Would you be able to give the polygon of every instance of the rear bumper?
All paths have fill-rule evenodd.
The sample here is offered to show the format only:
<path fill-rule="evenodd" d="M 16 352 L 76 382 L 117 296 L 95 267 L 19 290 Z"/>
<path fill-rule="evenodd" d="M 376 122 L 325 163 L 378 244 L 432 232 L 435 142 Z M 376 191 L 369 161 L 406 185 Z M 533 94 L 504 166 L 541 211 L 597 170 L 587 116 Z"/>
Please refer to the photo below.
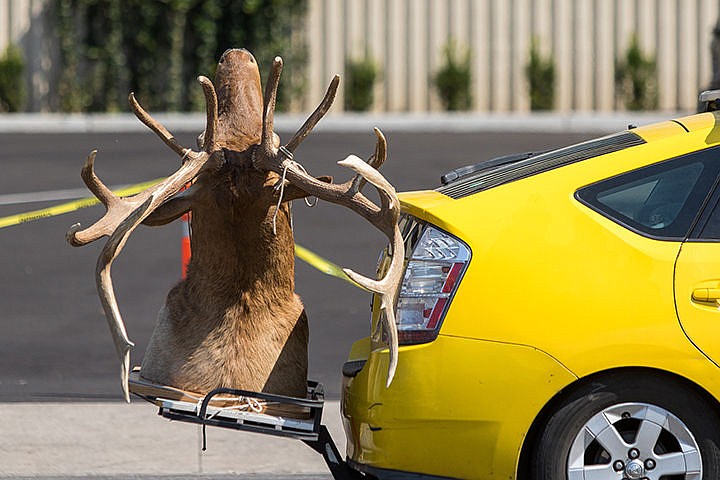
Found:
<path fill-rule="evenodd" d="M 549 355 L 529 347 L 441 335 L 432 343 L 401 348 L 395 379 L 389 388 L 385 387 L 388 360 L 387 349 L 368 353 L 364 366 L 354 348 L 353 369 L 347 368 L 343 381 L 342 415 L 347 439 L 347 456 L 353 467 L 382 478 L 514 478 L 523 439 L 537 413 L 552 396 L 576 378 Z"/>

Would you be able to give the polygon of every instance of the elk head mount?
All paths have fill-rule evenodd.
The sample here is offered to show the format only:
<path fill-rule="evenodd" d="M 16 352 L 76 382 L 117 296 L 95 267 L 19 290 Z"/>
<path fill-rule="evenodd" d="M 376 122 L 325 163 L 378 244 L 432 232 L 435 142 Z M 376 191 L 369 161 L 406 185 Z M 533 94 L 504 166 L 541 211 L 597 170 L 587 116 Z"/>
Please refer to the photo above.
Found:
<path fill-rule="evenodd" d="M 398 225 L 400 210 L 394 187 L 377 170 L 386 158 L 386 140 L 377 128 L 375 153 L 366 162 L 352 155 L 337 163 L 354 171 L 356 175 L 345 183 L 335 185 L 329 177 L 312 177 L 293 157 L 294 151 L 331 107 L 340 79 L 335 75 L 321 103 L 290 140 L 282 147 L 272 127 L 282 63 L 281 57 L 275 57 L 263 97 L 258 66 L 251 53 L 243 49 L 230 49 L 220 57 L 214 82 L 203 76 L 198 77 L 206 99 L 206 129 L 198 139 L 199 152 L 183 146 L 139 105 L 132 93 L 128 97 L 134 114 L 183 160 L 179 169 L 161 182 L 132 197 L 118 198 L 98 179 L 93 168 L 96 151 L 90 153 L 80 175 L 90 190 L 107 208 L 103 217 L 86 229 L 73 224 L 66 237 L 73 246 L 80 246 L 108 236 L 95 267 L 97 288 L 121 364 L 121 382 L 125 399 L 129 402 L 130 341 L 115 298 L 111 276 L 111 265 L 138 224 L 163 225 L 192 211 L 191 257 L 186 278 L 171 289 L 161 310 L 142 363 L 141 374 L 145 380 L 203 394 L 219 386 L 301 397 L 306 395 L 308 326 L 302 302 L 294 292 L 294 241 L 290 222 L 289 201 L 309 196 L 342 205 L 362 216 L 387 236 L 394 252 L 391 266 L 382 279 L 374 280 L 345 269 L 345 273 L 357 283 L 380 296 L 383 322 L 390 346 L 387 386 L 392 381 L 397 363 L 397 335 L 393 313 L 403 268 L 404 248 Z M 368 182 L 379 192 L 379 206 L 369 200 L 361 191 Z M 183 192 L 183 187 L 192 181 L 192 186 Z"/>

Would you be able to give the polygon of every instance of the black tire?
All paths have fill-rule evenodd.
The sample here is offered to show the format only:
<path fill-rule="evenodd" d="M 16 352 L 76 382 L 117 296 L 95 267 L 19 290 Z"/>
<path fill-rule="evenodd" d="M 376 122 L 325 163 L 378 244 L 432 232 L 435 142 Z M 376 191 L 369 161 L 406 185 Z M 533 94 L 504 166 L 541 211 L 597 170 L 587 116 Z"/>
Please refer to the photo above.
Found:
<path fill-rule="evenodd" d="M 581 480 L 590 469 L 600 469 L 599 475 L 592 477 L 613 479 L 640 478 L 671 480 L 711 480 L 720 479 L 720 423 L 717 412 L 706 398 L 680 381 L 652 374 L 648 375 L 607 377 L 582 386 L 560 402 L 541 431 L 530 458 L 531 480 Z M 670 455 L 681 456 L 689 464 L 702 464 L 702 476 L 692 472 L 697 470 L 691 466 L 686 473 L 674 472 L 679 467 L 670 465 Z M 691 445 L 694 440 L 699 456 L 686 446 L 682 447 L 678 439 L 684 439 L 682 445 Z M 666 415 L 668 429 L 660 428 L 663 411 Z M 653 447 L 649 447 L 655 432 L 660 432 Z M 592 434 L 584 428 L 592 418 Z M 643 433 L 648 432 L 653 435 L 638 435 L 642 424 Z M 592 435 L 602 431 L 601 441 Z M 571 464 L 574 474 L 570 475 Z M 602 443 L 610 446 L 607 450 Z M 642 473 L 638 473 L 642 463 Z"/>

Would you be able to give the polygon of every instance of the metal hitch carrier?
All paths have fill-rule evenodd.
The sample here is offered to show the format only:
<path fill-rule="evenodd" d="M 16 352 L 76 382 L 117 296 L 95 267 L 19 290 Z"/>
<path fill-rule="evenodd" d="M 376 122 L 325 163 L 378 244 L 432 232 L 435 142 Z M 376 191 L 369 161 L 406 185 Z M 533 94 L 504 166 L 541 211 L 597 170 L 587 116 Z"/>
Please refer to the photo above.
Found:
<path fill-rule="evenodd" d="M 321 383 L 308 380 L 307 399 L 227 388 L 220 388 L 213 390 L 196 402 L 186 398 L 163 398 L 162 391 L 168 387 L 160 387 L 157 395 L 150 389 L 135 389 L 131 378 L 131 392 L 159 407 L 158 414 L 168 419 L 202 425 L 203 444 L 201 449 L 206 450 L 206 426 L 212 426 L 297 439 L 301 441 L 318 453 L 322 455 L 334 479 L 339 480 L 363 480 L 366 476 L 350 467 L 338 450 L 326 426 L 321 423 L 324 404 L 324 389 Z M 237 400 L 234 405 L 228 402 L 228 395 Z"/>

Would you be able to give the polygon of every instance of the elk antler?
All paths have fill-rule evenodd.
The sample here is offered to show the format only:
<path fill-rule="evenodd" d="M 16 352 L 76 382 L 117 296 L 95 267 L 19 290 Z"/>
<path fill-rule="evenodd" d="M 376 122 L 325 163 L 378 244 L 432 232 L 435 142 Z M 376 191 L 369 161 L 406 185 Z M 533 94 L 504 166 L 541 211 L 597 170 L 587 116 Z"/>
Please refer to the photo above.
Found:
<path fill-rule="evenodd" d="M 129 402 L 128 376 L 129 372 L 130 350 L 133 344 L 129 339 L 117 303 L 111 277 L 111 267 L 114 260 L 119 254 L 128 238 L 137 226 L 160 205 L 178 192 L 202 171 L 216 152 L 217 147 L 215 139 L 218 119 L 218 103 L 216 93 L 212 83 L 208 78 L 202 76 L 197 78 L 203 88 L 207 107 L 206 127 L 202 152 L 197 152 L 181 146 L 171 134 L 139 105 L 132 93 L 128 96 L 131 107 L 136 116 L 153 131 L 174 151 L 183 158 L 182 166 L 174 173 L 163 181 L 131 197 L 121 198 L 114 195 L 100 180 L 94 172 L 94 163 L 96 151 L 90 153 L 82 170 L 81 176 L 89 189 L 106 207 L 106 212 L 103 217 L 88 228 L 80 229 L 80 224 L 73 225 L 67 234 L 67 241 L 74 246 L 81 246 L 105 236 L 110 236 L 98 259 L 96 267 L 96 284 L 121 364 L 121 381 L 125 400 Z"/>
<path fill-rule="evenodd" d="M 331 107 L 339 82 L 338 75 L 333 78 L 321 103 L 285 146 L 275 147 L 273 132 L 274 112 L 280 75 L 282 68 L 282 58 L 275 57 L 266 88 L 262 140 L 253 154 L 253 164 L 257 169 L 274 171 L 282 176 L 291 184 L 311 195 L 329 202 L 345 206 L 362 216 L 387 236 L 393 249 L 391 265 L 381 280 L 373 280 L 348 269 L 343 270 L 352 280 L 369 290 L 380 295 L 382 316 L 389 339 L 389 360 L 387 386 L 391 384 L 397 367 L 398 341 L 394 310 L 403 269 L 404 255 L 404 246 L 398 225 L 400 206 L 395 189 L 377 170 L 386 158 L 387 146 L 385 138 L 380 129 L 374 129 L 377 139 L 375 153 L 367 162 L 353 155 L 337 163 L 355 171 L 357 176 L 342 184 L 326 183 L 310 175 L 292 159 L 294 151 Z M 360 192 L 366 182 L 372 183 L 380 195 L 380 206 L 376 205 Z"/>

